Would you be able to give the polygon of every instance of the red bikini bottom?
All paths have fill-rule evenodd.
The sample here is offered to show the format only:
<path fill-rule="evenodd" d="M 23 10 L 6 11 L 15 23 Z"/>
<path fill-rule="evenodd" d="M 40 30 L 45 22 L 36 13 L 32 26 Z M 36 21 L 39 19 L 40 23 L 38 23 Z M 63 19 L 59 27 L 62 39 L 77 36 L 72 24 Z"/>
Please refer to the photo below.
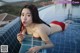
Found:
<path fill-rule="evenodd" d="M 62 22 L 57 21 L 53 21 L 50 23 L 56 24 L 60 26 L 61 26 L 61 27 L 64 32 L 65 26 L 66 25 Z"/>

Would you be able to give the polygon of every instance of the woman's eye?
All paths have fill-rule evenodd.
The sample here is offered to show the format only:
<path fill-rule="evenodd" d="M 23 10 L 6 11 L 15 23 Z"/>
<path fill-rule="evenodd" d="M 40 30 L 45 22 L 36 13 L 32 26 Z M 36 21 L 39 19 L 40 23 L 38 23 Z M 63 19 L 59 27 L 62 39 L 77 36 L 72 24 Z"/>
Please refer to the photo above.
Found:
<path fill-rule="evenodd" d="M 30 17 L 30 15 L 27 16 Z"/>

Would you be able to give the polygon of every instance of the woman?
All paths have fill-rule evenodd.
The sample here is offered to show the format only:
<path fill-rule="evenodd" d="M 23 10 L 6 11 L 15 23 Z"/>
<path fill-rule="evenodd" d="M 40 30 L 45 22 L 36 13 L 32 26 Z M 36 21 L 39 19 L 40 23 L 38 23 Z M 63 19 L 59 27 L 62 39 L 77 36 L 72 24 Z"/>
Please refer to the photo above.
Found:
<path fill-rule="evenodd" d="M 65 24 L 61 22 L 56 21 L 52 21 L 50 25 L 49 23 L 49 25 L 40 19 L 37 8 L 35 7 L 37 6 L 31 5 L 26 5 L 22 8 L 21 13 L 21 28 L 20 33 L 17 34 L 17 38 L 20 43 L 22 43 L 20 42 L 24 39 L 24 35 L 27 31 L 28 34 L 32 34 L 34 36 L 32 37 L 39 38 L 40 38 L 47 44 L 43 46 L 37 46 L 30 48 L 28 52 L 32 53 L 37 52 L 41 49 L 50 48 L 50 47 L 54 47 L 54 43 L 53 45 L 48 36 L 49 35 L 56 32 L 63 31 L 65 30 L 66 24 Z"/>

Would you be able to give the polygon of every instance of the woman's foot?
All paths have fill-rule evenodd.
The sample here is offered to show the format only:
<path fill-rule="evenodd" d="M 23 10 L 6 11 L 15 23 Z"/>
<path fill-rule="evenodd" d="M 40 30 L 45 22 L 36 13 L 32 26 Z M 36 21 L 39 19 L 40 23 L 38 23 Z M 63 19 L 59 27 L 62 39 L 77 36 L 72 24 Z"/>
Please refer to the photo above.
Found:
<path fill-rule="evenodd" d="M 70 20 L 66 20 L 64 23 L 70 24 L 74 22 L 75 21 Z"/>
<path fill-rule="evenodd" d="M 65 23 L 65 29 L 67 29 L 69 25 L 70 24 L 75 22 L 71 20 L 67 20 L 63 23 Z"/>

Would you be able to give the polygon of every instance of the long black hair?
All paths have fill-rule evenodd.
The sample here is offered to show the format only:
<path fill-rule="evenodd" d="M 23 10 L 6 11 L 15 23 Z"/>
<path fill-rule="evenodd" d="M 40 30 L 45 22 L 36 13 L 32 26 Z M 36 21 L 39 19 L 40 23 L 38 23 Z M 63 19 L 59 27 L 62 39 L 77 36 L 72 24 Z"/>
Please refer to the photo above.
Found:
<path fill-rule="evenodd" d="M 49 25 L 42 20 L 40 19 L 37 7 L 36 6 L 32 4 L 27 4 L 29 5 L 25 5 L 21 10 L 20 14 L 21 16 L 21 13 L 24 8 L 28 8 L 30 11 L 32 15 L 32 22 L 35 23 L 39 23 L 37 24 L 43 23 L 50 27 L 50 25 Z"/>

